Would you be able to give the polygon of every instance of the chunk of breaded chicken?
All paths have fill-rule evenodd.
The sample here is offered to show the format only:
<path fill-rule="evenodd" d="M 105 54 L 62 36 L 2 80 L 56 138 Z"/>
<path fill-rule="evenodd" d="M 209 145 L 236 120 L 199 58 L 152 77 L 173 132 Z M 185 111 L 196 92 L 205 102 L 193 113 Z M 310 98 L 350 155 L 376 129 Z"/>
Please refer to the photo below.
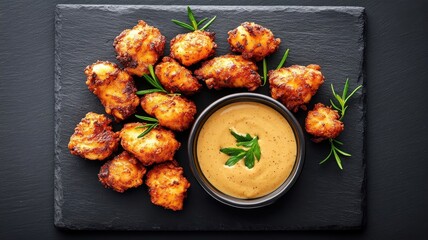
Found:
<path fill-rule="evenodd" d="M 137 25 L 130 29 L 125 30 L 115 38 L 113 45 L 117 54 L 117 59 L 125 66 L 125 70 L 131 74 L 141 77 L 143 75 L 149 73 L 148 66 L 153 65 L 158 61 L 159 57 L 163 55 L 166 38 L 161 33 L 158 28 L 149 25 L 141 19 Z"/>
<path fill-rule="evenodd" d="M 312 140 L 315 142 L 319 142 L 328 139 L 334 139 L 344 130 L 344 126 L 343 122 L 339 120 L 340 117 L 337 111 L 325 106 L 321 103 L 317 103 L 313 110 L 309 111 L 307 116 L 305 120 L 305 128 L 308 133 L 313 135 L 314 137 Z"/>
<path fill-rule="evenodd" d="M 186 196 L 187 190 L 190 186 L 190 184 L 187 179 L 183 175 L 183 169 L 174 161 L 171 162 L 163 163 L 155 166 L 147 173 L 146 184 L 149 188 L 149 193 L 151 197 L 151 201 L 153 204 L 161 206 L 167 209 L 170 209 L 175 211 L 183 209 L 183 203 Z"/>
<path fill-rule="evenodd" d="M 187 95 L 191 95 L 199 91 L 202 86 L 197 79 L 193 76 L 191 71 L 182 66 L 176 61 L 172 58 L 168 57 L 163 57 L 161 64 L 156 65 L 155 70 L 156 75 L 162 85 L 168 92 L 173 93 L 181 93 Z"/>
<path fill-rule="evenodd" d="M 257 72 L 257 65 L 253 62 L 244 58 L 239 55 L 234 55 L 229 54 L 217 57 L 216 57 L 203 63 L 201 68 L 197 69 L 194 73 L 197 78 L 205 81 L 206 84 L 209 89 L 213 88 L 217 90 L 224 88 L 246 88 L 250 91 L 256 90 L 261 84 L 260 76 Z"/>
<path fill-rule="evenodd" d="M 275 38 L 272 32 L 268 29 L 264 27 L 253 22 L 245 22 L 235 29 L 228 32 L 228 41 L 230 45 L 233 52 L 240 52 L 245 59 L 251 59 L 255 61 L 261 61 L 267 56 L 277 51 L 281 42 L 280 38 Z"/>
<path fill-rule="evenodd" d="M 135 157 L 125 151 L 108 161 L 102 166 L 98 175 L 99 180 L 106 188 L 110 188 L 118 192 L 122 193 L 130 188 L 135 188 L 143 184 L 143 177 L 146 172 L 145 168 Z"/>
<path fill-rule="evenodd" d="M 183 131 L 189 128 L 194 121 L 194 116 L 197 112 L 195 103 L 192 101 L 184 97 L 176 95 L 170 95 L 163 93 L 156 92 L 154 93 L 144 95 L 141 99 L 141 106 L 146 113 L 158 119 L 160 125 L 168 128 L 175 131 Z"/>
<path fill-rule="evenodd" d="M 139 103 L 139 99 L 136 93 L 137 90 L 132 77 L 126 72 L 118 68 L 116 64 L 106 61 L 98 61 L 95 63 L 86 67 L 85 72 L 87 79 L 86 84 L 91 92 L 92 92 L 98 97 L 105 108 L 106 113 L 113 115 L 117 122 L 125 119 L 136 112 L 136 109 Z"/>
<path fill-rule="evenodd" d="M 297 112 L 299 109 L 306 110 L 306 106 L 317 91 L 324 81 L 324 77 L 320 70 L 321 68 L 319 65 L 311 64 L 306 67 L 305 66 L 293 65 L 289 67 L 269 71 L 268 75 L 269 79 L 271 94 L 272 97 L 282 102 L 290 111 Z"/>
<path fill-rule="evenodd" d="M 200 61 L 208 58 L 214 55 L 217 45 L 214 41 L 215 41 L 215 33 L 198 30 L 184 34 L 180 34 L 171 40 L 170 45 L 170 56 L 185 66 L 189 66 L 199 62 Z"/>
<path fill-rule="evenodd" d="M 77 125 L 72 136 L 70 138 L 68 148 L 72 154 L 91 160 L 103 160 L 110 156 L 118 147 L 119 137 L 119 133 L 113 133 L 111 125 L 110 127 L 111 120 L 104 115 L 91 112 L 89 112 Z"/>
<path fill-rule="evenodd" d="M 127 151 L 134 155 L 143 165 L 147 166 L 156 163 L 172 160 L 176 151 L 180 147 L 180 143 L 176 140 L 173 132 L 158 126 L 158 127 L 152 129 L 148 134 L 140 138 L 137 137 L 149 126 L 143 123 L 129 123 L 124 125 L 120 133 L 122 147 Z"/>

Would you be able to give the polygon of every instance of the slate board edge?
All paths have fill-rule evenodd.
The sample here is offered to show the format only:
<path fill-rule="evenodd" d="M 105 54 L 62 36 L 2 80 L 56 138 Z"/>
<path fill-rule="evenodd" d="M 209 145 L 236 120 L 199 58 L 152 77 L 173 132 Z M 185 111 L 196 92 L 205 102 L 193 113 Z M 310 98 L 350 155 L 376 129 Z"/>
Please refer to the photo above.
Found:
<path fill-rule="evenodd" d="M 101 230 L 96 227 L 81 227 L 71 226 L 64 221 L 62 214 L 61 208 L 63 200 L 63 190 L 61 181 L 59 151 L 57 147 L 61 139 L 59 132 L 61 119 L 58 113 L 61 109 L 61 100 L 60 96 L 61 92 L 61 58 L 59 49 L 60 49 L 61 10 L 69 8 L 98 8 L 106 8 L 107 11 L 109 7 L 120 8 L 145 8 L 157 9 L 166 5 L 103 5 L 81 4 L 57 4 L 55 11 L 55 78 L 54 89 L 55 101 L 54 138 L 55 147 L 54 160 L 55 164 L 54 171 L 54 224 L 56 228 L 67 230 Z M 358 79 L 363 82 L 363 93 L 361 96 L 363 104 L 363 134 L 364 142 L 362 151 L 363 157 L 364 180 L 361 191 L 363 196 L 361 225 L 351 226 L 339 226 L 335 225 L 298 227 L 298 226 L 255 229 L 249 227 L 243 230 L 289 230 L 293 231 L 298 230 L 358 230 L 364 228 L 366 223 L 366 212 L 367 202 L 366 187 L 367 183 L 366 154 L 366 139 L 367 119 L 366 115 L 367 111 L 366 84 L 365 54 L 366 44 L 366 16 L 364 7 L 359 7 L 337 6 L 332 7 L 328 6 L 275 6 L 277 10 L 292 10 L 305 12 L 309 10 L 326 11 L 332 10 L 342 12 L 345 8 L 350 14 L 349 9 L 353 10 L 353 14 L 359 17 L 359 21 L 362 21 L 363 27 L 363 43 L 361 67 L 362 76 Z M 234 6 L 207 6 L 196 5 L 194 9 L 224 10 Z M 171 228 L 167 228 L 159 229 L 155 228 L 139 229 L 128 228 L 118 229 L 111 229 L 107 228 L 106 230 L 137 230 L 144 231 L 151 230 L 155 231 L 162 230 L 172 231 L 177 229 Z M 248 10 L 258 10 L 273 7 L 271 6 L 235 6 L 241 9 Z M 214 229 L 204 229 L 184 228 L 185 231 L 198 230 L 206 230 L 210 231 Z M 178 8 L 181 10 L 184 5 L 167 6 L 174 9 Z M 223 229 L 217 228 L 213 230 L 221 230 Z"/>
<path fill-rule="evenodd" d="M 310 11 L 312 12 L 331 11 L 344 12 L 348 14 L 352 13 L 348 10 L 353 10 L 352 14 L 356 16 L 362 16 L 362 18 L 365 18 L 365 8 L 358 6 L 287 6 L 283 5 L 265 6 L 248 5 L 244 6 L 236 5 L 225 6 L 215 5 L 189 5 L 190 6 L 195 9 L 204 10 L 229 10 L 232 8 L 246 10 L 265 10 L 271 9 L 275 6 L 275 10 L 284 10 L 300 12 L 306 12 Z M 113 7 L 116 11 L 118 8 L 127 9 L 131 8 L 142 9 L 156 9 L 163 8 L 167 6 L 169 10 L 183 11 L 183 7 L 188 5 L 132 5 L 100 4 L 57 4 L 55 12 L 58 13 L 62 9 L 77 9 L 81 8 L 94 9 L 99 9 L 108 10 Z M 342 11 L 346 9 L 346 12 Z"/>
<path fill-rule="evenodd" d="M 61 228 L 66 227 L 66 225 L 63 221 L 62 211 L 63 191 L 61 176 L 60 171 L 61 171 L 59 155 L 59 149 L 57 146 L 59 145 L 60 135 L 59 128 L 60 130 L 60 114 L 57 113 L 61 108 L 61 99 L 59 95 L 61 88 L 61 66 L 60 62 L 61 60 L 59 48 L 60 48 L 60 31 L 61 25 L 60 8 L 57 7 L 55 10 L 55 42 L 54 57 L 55 61 L 54 78 L 54 104 L 55 102 L 54 111 L 54 145 L 55 143 L 54 152 L 54 226 Z"/>
<path fill-rule="evenodd" d="M 365 59 L 366 59 L 367 49 L 367 17 L 366 13 L 365 8 L 363 8 L 360 16 L 360 20 L 363 25 L 363 52 L 362 61 L 361 65 L 362 71 L 361 70 L 362 76 L 361 75 L 363 87 L 362 89 L 363 115 L 363 150 L 362 148 L 363 154 L 362 153 L 363 158 L 362 161 L 364 174 L 361 192 L 362 192 L 362 203 L 361 201 L 362 216 L 360 229 L 365 229 L 367 222 L 367 180 L 367 162 L 366 164 L 367 158 L 367 123 L 368 125 L 367 116 L 367 78 L 366 67 L 367 63 Z"/>

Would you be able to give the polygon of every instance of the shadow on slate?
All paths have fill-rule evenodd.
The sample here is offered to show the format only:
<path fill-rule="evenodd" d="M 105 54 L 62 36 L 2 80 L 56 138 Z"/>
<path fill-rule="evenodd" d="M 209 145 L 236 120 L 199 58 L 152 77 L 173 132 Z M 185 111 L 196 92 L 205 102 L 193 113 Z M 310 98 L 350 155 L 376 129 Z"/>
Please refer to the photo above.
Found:
<path fill-rule="evenodd" d="M 306 161 L 299 179 L 291 190 L 271 206 L 251 210 L 233 209 L 214 200 L 199 186 L 188 165 L 187 146 L 188 131 L 176 135 L 182 145 L 176 156 L 191 184 L 183 211 L 173 212 L 151 204 L 146 185 L 120 194 L 105 188 L 98 182 L 97 175 L 102 162 L 85 160 L 70 154 L 66 146 L 75 126 L 88 111 L 104 113 L 104 109 L 97 98 L 86 88 L 83 69 L 99 59 L 117 62 L 112 44 L 115 37 L 124 29 L 133 27 L 140 18 L 149 24 L 158 27 L 167 39 L 165 55 L 169 54 L 169 42 L 175 35 L 186 32 L 171 22 L 171 18 L 186 21 L 186 6 L 144 6 L 58 5 L 56 10 L 55 91 L 55 209 L 54 224 L 59 228 L 81 230 L 85 229 L 114 230 L 285 230 L 358 229 L 364 227 L 365 195 L 365 163 L 364 154 L 365 108 L 364 89 L 356 94 L 350 102 L 349 110 L 344 120 L 345 130 L 338 139 L 345 143 L 343 149 L 353 154 L 351 158 L 343 158 L 344 171 L 340 171 L 333 159 L 322 165 L 317 164 L 329 153 L 328 143 L 316 144 L 310 141 L 310 136 L 306 135 L 307 144 Z M 354 89 L 358 84 L 364 84 L 364 26 L 365 20 L 364 7 L 298 7 L 276 6 L 257 7 L 247 6 L 191 6 L 198 18 L 218 16 L 209 30 L 216 32 L 217 55 L 226 54 L 229 50 L 226 33 L 245 21 L 253 21 L 271 29 L 282 41 L 279 51 L 268 59 L 269 70 L 277 66 L 285 49 L 290 47 L 290 54 L 286 66 L 295 64 L 306 65 L 313 63 L 321 65 L 326 81 L 312 100 L 309 109 L 318 101 L 328 105 L 331 95 L 330 86 L 331 82 L 341 90 L 346 78 L 350 78 L 350 88 Z M 214 100 L 231 93 L 245 90 L 234 90 L 210 91 L 205 88 L 192 99 L 196 102 L 199 112 Z M 142 78 L 135 78 L 139 89 L 147 87 Z M 302 125 L 306 112 L 298 112 L 296 116 Z M 255 91 L 269 95 L 268 85 Z M 119 130 L 120 126 L 116 124 L 115 129 Z M 139 108 L 139 114 L 144 112 Z M 127 121 L 137 121 L 133 118 Z"/>

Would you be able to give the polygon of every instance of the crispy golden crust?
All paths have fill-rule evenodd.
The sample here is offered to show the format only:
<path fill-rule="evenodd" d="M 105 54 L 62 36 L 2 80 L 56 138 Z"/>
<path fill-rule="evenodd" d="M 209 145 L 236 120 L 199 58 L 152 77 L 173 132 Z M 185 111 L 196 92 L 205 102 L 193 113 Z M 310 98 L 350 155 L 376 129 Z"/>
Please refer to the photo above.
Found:
<path fill-rule="evenodd" d="M 144 128 L 145 124 L 141 123 L 129 123 L 125 124 L 120 133 L 122 147 L 127 151 L 131 153 L 146 166 L 156 163 L 172 160 L 175 153 L 180 146 L 180 143 L 176 140 L 173 132 L 165 129 L 161 127 L 157 127 L 151 130 L 148 134 L 141 138 L 137 137 L 147 128 Z"/>
<path fill-rule="evenodd" d="M 167 209 L 170 209 L 175 211 L 183 209 L 183 202 L 190 184 L 187 179 L 183 175 L 183 169 L 174 161 L 157 165 L 147 173 L 146 184 L 149 188 L 149 194 L 150 194 L 152 203 L 156 205 L 162 206 Z"/>
<path fill-rule="evenodd" d="M 130 154 L 125 151 L 108 161 L 102 166 L 98 175 L 99 180 L 106 188 L 110 188 L 118 192 L 122 193 L 130 188 L 135 188 L 143 184 L 143 177 L 146 172 L 145 167 L 134 157 Z"/>
<path fill-rule="evenodd" d="M 315 142 L 319 142 L 328 139 L 332 138 L 333 139 L 337 137 L 344 129 L 344 124 L 339 119 L 340 117 L 337 111 L 325 106 L 321 103 L 317 103 L 313 110 L 309 111 L 307 116 L 305 120 L 305 128 L 307 132 L 315 136 L 312 140 Z"/>
<path fill-rule="evenodd" d="M 141 99 L 141 106 L 145 112 L 146 112 L 150 115 L 154 116 L 158 119 L 161 126 L 166 127 L 172 130 L 179 131 L 183 131 L 189 128 L 194 121 L 194 116 L 197 112 L 195 103 L 183 97 L 175 95 L 170 95 L 163 93 L 152 93 L 144 95 Z"/>
<path fill-rule="evenodd" d="M 154 65 L 163 54 L 165 45 L 166 38 L 161 33 L 158 29 L 145 23 L 144 21 L 140 20 L 137 25 L 130 29 L 124 30 L 120 35 L 115 38 L 113 45 L 116 51 L 118 60 L 125 66 L 125 70 L 131 74 L 139 76 L 149 73 L 148 65 Z"/>
<path fill-rule="evenodd" d="M 290 111 L 297 112 L 299 108 L 306 110 L 306 105 L 317 91 L 324 81 L 324 77 L 320 71 L 320 66 L 313 64 L 306 67 L 297 65 L 295 65 L 277 70 L 271 70 L 268 75 L 269 79 L 271 94 L 272 97 L 281 101 Z"/>
<path fill-rule="evenodd" d="M 74 132 L 69 141 L 68 148 L 72 154 L 91 160 L 103 160 L 110 156 L 118 147 L 119 137 L 119 133 L 114 133 L 109 125 L 112 121 L 105 116 L 106 115 L 89 112 L 86 115 L 76 127 Z"/>
<path fill-rule="evenodd" d="M 263 60 L 267 56 L 277 51 L 281 42 L 280 38 L 275 38 L 272 32 L 268 29 L 264 27 L 253 22 L 245 22 L 235 29 L 228 32 L 228 41 L 231 47 L 231 51 L 236 52 L 240 52 L 244 58 L 253 60 L 258 61 Z"/>
<path fill-rule="evenodd" d="M 194 64 L 209 57 L 214 55 L 217 45 L 214 41 L 215 41 L 215 33 L 197 30 L 198 31 L 191 32 L 184 34 L 180 34 L 171 40 L 170 47 L 170 56 L 185 66 L 189 66 Z"/>
<path fill-rule="evenodd" d="M 260 76 L 257 72 L 257 65 L 253 62 L 245 59 L 241 56 L 229 54 L 217 57 L 203 63 L 202 62 L 202 67 L 198 69 L 194 72 L 196 77 L 201 80 L 204 79 L 206 84 L 209 89 L 213 88 L 217 90 L 224 88 L 246 88 L 250 91 L 253 91 L 258 88 L 261 84 Z"/>
<path fill-rule="evenodd" d="M 199 91 L 202 86 L 194 76 L 193 76 L 191 71 L 182 66 L 175 60 L 169 57 L 164 57 L 161 63 L 156 66 L 155 71 L 156 75 L 163 86 L 168 92 L 173 93 L 179 92 L 187 95 L 191 95 Z"/>
<path fill-rule="evenodd" d="M 139 99 L 136 93 L 137 89 L 131 76 L 127 72 L 120 70 L 116 64 L 106 61 L 97 61 L 97 62 L 85 68 L 85 73 L 87 76 L 86 84 L 91 92 L 92 92 L 98 97 L 105 108 L 106 113 L 113 115 L 117 122 L 125 119 L 136 112 L 136 109 L 139 103 Z"/>

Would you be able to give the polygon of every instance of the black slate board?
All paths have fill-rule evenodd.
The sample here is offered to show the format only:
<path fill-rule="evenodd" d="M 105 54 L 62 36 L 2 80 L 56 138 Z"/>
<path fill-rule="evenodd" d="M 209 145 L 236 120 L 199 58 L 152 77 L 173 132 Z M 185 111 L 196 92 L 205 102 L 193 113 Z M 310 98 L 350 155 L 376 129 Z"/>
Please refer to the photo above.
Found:
<path fill-rule="evenodd" d="M 359 229 L 364 225 L 366 168 L 364 156 L 365 114 L 365 88 L 354 96 L 344 121 L 347 129 L 338 138 L 346 143 L 344 149 L 354 155 L 350 158 L 343 160 L 345 171 L 340 171 L 332 160 L 321 166 L 317 164 L 328 152 L 328 145 L 311 143 L 308 135 L 305 166 L 293 189 L 271 206 L 250 210 L 235 209 L 219 203 L 207 195 L 193 177 L 187 163 L 187 132 L 176 135 L 183 145 L 176 155 L 192 185 L 185 203 L 185 210 L 178 212 L 165 210 L 150 203 L 149 195 L 145 186 L 120 194 L 102 187 L 97 178 L 97 174 L 102 163 L 81 159 L 70 154 L 67 148 L 68 141 L 76 124 L 89 111 L 104 113 L 103 108 L 96 97 L 87 90 L 83 68 L 97 60 L 115 61 L 115 54 L 112 45 L 113 40 L 123 29 L 132 27 L 140 18 L 159 28 L 168 40 L 183 31 L 170 22 L 171 17 L 186 21 L 185 6 L 142 6 L 58 5 L 56 11 L 55 90 L 55 226 L 66 229 L 165 230 L 301 230 L 332 229 Z M 270 68 L 274 68 L 286 48 L 291 49 L 286 65 L 318 63 L 327 80 L 310 103 L 309 109 L 317 102 L 327 103 L 331 95 L 329 85 L 342 86 L 345 79 L 349 77 L 351 89 L 364 82 L 364 26 L 365 20 L 364 7 L 297 7 L 275 6 L 264 7 L 240 6 L 192 6 L 196 16 L 203 17 L 218 16 L 210 30 L 216 32 L 217 55 L 228 53 L 227 32 L 245 21 L 254 21 L 271 29 L 282 41 L 279 52 L 268 59 Z M 196 103 L 199 111 L 217 98 L 240 90 L 209 91 L 205 89 L 192 98 Z M 306 113 L 299 112 L 296 116 L 302 124 Z M 268 85 L 256 91 L 268 95 Z M 139 87 L 145 86 L 140 79 L 136 79 Z"/>

